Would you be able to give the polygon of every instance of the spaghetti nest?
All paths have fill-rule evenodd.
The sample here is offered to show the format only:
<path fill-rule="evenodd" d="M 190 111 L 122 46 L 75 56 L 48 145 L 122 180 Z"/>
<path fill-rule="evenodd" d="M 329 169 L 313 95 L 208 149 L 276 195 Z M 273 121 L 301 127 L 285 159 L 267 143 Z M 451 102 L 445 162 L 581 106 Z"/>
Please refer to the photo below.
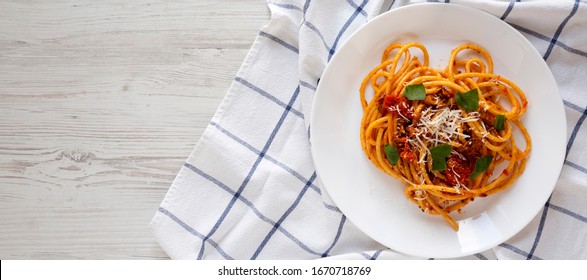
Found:
<path fill-rule="evenodd" d="M 459 226 L 448 214 L 454 211 L 461 212 L 462 208 L 477 197 L 483 197 L 502 191 L 512 184 L 523 171 L 531 149 L 531 140 L 528 132 L 520 120 L 527 108 L 527 97 L 516 84 L 509 80 L 493 73 L 493 62 L 489 53 L 478 45 L 467 43 L 453 49 L 445 70 L 429 67 L 429 55 L 426 47 L 416 41 L 405 44 L 390 44 L 382 54 L 381 64 L 374 68 L 364 79 L 360 89 L 360 98 L 364 113 L 361 123 L 360 136 L 363 151 L 375 166 L 406 184 L 405 195 L 423 211 L 435 215 L 440 215 L 457 231 Z M 514 130 L 519 131 L 526 143 L 519 147 L 514 136 Z M 421 54 L 421 58 L 412 54 L 412 49 Z"/>

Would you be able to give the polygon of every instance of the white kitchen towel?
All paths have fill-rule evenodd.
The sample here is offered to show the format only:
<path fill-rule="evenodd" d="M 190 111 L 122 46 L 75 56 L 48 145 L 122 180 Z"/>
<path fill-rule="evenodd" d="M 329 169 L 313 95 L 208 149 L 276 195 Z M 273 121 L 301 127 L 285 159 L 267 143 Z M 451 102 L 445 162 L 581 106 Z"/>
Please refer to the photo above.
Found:
<path fill-rule="evenodd" d="M 172 259 L 311 259 L 327 257 L 349 259 L 410 259 L 415 258 L 395 252 L 376 242 L 357 229 L 332 202 L 322 187 L 311 158 L 309 143 L 309 122 L 313 97 L 321 75 L 331 57 L 355 30 L 382 12 L 401 6 L 423 1 L 347 0 L 268 0 L 272 18 L 261 30 L 218 110 L 193 151 L 179 172 L 150 224 L 156 239 Z M 587 3 L 579 1 L 464 1 L 449 2 L 482 9 L 509 23 L 527 37 L 542 55 L 551 69 L 559 86 L 566 110 L 568 133 L 567 155 L 561 176 L 553 194 L 537 217 L 520 233 L 493 249 L 466 258 L 476 259 L 587 259 L 587 131 L 587 125 L 583 125 L 587 116 Z"/>

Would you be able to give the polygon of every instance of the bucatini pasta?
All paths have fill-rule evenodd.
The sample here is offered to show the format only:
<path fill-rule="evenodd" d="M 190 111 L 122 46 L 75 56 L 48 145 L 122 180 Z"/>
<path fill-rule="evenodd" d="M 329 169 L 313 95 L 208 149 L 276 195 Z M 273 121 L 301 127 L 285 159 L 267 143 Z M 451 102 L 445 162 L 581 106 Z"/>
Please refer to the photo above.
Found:
<path fill-rule="evenodd" d="M 508 79 L 493 73 L 493 60 L 489 53 L 479 45 L 468 43 L 456 47 L 451 51 L 446 69 L 436 69 L 429 66 L 429 55 L 425 46 L 415 41 L 405 44 L 392 43 L 383 52 L 381 62 L 364 79 L 360 89 L 360 98 L 364 113 L 361 123 L 360 136 L 363 151 L 373 164 L 386 173 L 405 183 L 405 195 L 423 211 L 435 215 L 440 215 L 457 231 L 459 226 L 449 214 L 454 211 L 460 212 L 463 207 L 476 198 L 490 195 L 509 187 L 523 171 L 531 149 L 531 138 L 520 120 L 527 108 L 527 97 L 516 84 Z M 520 131 L 525 143 L 520 146 L 514 137 L 514 130 Z"/>

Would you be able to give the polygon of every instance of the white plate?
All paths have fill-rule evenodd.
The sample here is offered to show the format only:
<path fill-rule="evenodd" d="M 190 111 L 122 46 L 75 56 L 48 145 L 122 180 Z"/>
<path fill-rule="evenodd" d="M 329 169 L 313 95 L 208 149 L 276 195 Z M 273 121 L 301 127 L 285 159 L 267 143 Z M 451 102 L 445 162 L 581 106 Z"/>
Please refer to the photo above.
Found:
<path fill-rule="evenodd" d="M 311 146 L 313 158 L 320 180 L 333 201 L 358 228 L 375 240 L 396 251 L 420 257 L 450 258 L 474 254 L 491 248 L 507 240 L 524 228 L 540 211 L 552 192 L 561 170 L 565 154 L 566 124 L 564 109 L 555 80 L 539 53 L 520 33 L 494 16 L 476 9 L 451 4 L 417 4 L 396 9 L 378 16 L 355 32 L 336 53 L 326 68 L 319 84 L 314 102 L 311 123 Z M 359 130 L 362 113 L 358 90 L 364 76 L 378 64 L 383 49 L 391 42 L 405 42 L 414 40 L 423 43 L 431 54 L 430 66 L 444 68 L 451 49 L 464 42 L 474 42 L 486 48 L 494 59 L 496 73 L 512 80 L 526 93 L 529 104 L 523 121 L 531 135 L 533 146 L 525 171 L 514 184 L 501 193 L 474 201 L 465 207 L 463 213 L 450 215 L 459 223 L 460 229 L 457 233 L 440 217 L 422 213 L 416 205 L 408 201 L 403 193 L 404 185 L 373 166 L 363 153 L 359 138 Z"/>

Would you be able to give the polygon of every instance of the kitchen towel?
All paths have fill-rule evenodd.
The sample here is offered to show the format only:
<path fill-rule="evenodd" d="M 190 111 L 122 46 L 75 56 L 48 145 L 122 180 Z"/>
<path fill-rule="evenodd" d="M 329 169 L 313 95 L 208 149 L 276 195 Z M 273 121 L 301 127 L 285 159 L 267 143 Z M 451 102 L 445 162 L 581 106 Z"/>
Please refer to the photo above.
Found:
<path fill-rule="evenodd" d="M 368 237 L 352 224 L 330 199 L 321 184 L 312 161 L 309 139 L 309 123 L 313 100 L 320 77 L 330 59 L 355 30 L 381 13 L 398 7 L 426 1 L 352 0 L 267 0 L 272 17 L 260 31 L 224 99 L 198 143 L 181 168 L 151 222 L 150 227 L 161 246 L 172 259 L 303 259 L 329 258 L 352 259 L 416 259 L 389 249 Z M 587 259 L 587 140 L 587 125 L 583 125 L 587 116 L 587 3 L 580 1 L 433 1 L 469 6 L 489 12 L 517 29 L 533 44 L 551 69 L 558 84 L 565 107 L 567 120 L 567 154 L 561 175 L 553 194 L 538 215 L 518 234 L 495 248 L 464 258 L 471 259 Z"/>

